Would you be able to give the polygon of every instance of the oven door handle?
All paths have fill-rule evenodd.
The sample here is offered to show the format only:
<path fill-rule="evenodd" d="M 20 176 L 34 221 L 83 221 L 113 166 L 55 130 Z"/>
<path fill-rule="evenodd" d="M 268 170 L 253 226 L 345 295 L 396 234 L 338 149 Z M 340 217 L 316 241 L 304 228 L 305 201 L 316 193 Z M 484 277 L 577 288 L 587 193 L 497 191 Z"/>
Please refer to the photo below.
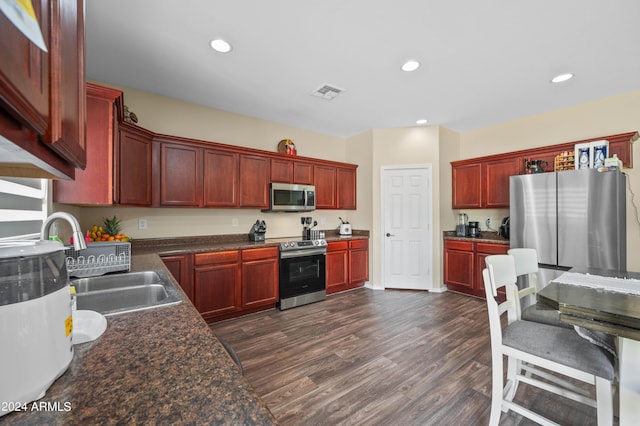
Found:
<path fill-rule="evenodd" d="M 306 257 L 320 255 L 326 255 L 326 248 L 319 248 L 315 249 L 305 249 L 289 251 L 281 252 L 279 257 L 282 259 L 294 258 L 299 257 Z"/>

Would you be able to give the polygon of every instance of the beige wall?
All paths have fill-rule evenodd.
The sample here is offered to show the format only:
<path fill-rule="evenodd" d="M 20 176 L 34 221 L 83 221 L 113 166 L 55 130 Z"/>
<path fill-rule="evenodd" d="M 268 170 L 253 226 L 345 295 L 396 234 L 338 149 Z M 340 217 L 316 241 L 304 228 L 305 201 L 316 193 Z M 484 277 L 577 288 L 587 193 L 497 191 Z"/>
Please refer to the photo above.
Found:
<path fill-rule="evenodd" d="M 586 139 L 640 130 L 640 90 L 560 110 L 533 116 L 473 131 L 465 132 L 460 135 L 460 159 L 469 158 Z M 629 270 L 640 271 L 640 232 L 640 223 L 637 218 L 637 210 L 632 203 L 629 185 L 636 194 L 640 194 L 640 147 L 635 143 L 634 148 L 634 160 L 635 168 L 625 170 L 628 176 L 627 195 L 627 264 Z M 468 210 L 469 216 L 481 221 L 484 216 L 495 214 L 508 214 L 508 210 L 498 210 Z M 640 199 L 636 198 L 636 204 L 640 206 Z"/>

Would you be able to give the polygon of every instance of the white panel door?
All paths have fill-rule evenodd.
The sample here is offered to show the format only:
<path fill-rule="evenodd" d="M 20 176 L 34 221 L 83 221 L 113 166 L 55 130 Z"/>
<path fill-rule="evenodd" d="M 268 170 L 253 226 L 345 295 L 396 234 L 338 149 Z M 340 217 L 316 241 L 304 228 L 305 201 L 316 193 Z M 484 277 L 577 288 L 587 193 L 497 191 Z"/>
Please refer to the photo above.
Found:
<path fill-rule="evenodd" d="M 383 284 L 385 288 L 411 289 L 428 290 L 432 288 L 431 215 L 432 204 L 431 199 L 431 166 L 386 167 L 382 169 L 383 255 Z"/>

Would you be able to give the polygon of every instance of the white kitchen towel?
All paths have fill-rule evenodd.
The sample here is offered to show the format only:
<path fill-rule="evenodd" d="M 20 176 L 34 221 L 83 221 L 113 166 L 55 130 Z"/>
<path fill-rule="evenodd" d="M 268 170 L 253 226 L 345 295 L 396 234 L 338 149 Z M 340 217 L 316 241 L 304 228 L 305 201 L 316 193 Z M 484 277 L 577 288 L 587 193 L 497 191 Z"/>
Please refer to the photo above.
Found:
<path fill-rule="evenodd" d="M 629 294 L 640 295 L 640 280 L 636 279 L 632 279 L 609 277 L 595 275 L 570 272 L 566 272 L 552 281 L 558 283 L 600 289 L 613 292 L 617 292 Z"/>

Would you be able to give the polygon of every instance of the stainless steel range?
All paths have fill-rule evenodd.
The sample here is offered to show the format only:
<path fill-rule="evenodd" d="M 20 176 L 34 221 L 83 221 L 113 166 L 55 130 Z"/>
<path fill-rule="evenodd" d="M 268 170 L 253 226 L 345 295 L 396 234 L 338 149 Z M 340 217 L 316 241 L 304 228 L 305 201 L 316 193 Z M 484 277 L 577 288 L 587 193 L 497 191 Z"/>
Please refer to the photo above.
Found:
<path fill-rule="evenodd" d="M 327 242 L 323 239 L 311 240 L 302 240 L 298 238 L 287 238 L 271 240 L 280 243 L 279 282 L 279 301 L 277 305 L 279 309 L 283 310 L 323 300 L 326 298 L 326 282 L 325 275 Z"/>

